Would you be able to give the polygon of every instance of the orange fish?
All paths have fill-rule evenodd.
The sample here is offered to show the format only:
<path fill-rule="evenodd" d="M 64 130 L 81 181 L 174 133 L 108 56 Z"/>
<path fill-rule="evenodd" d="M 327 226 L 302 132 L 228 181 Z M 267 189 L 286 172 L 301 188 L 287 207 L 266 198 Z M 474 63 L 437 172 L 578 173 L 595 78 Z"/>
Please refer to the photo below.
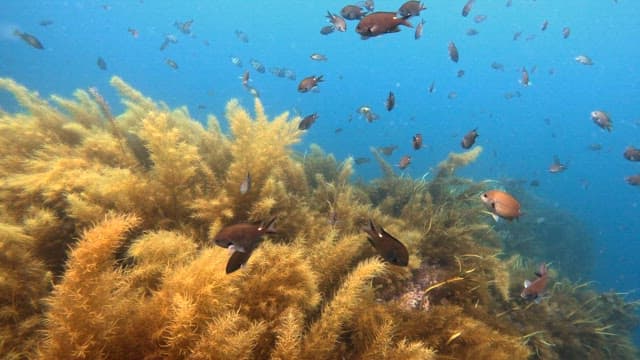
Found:
<path fill-rule="evenodd" d="M 528 300 L 534 300 L 537 304 L 541 301 L 544 290 L 548 281 L 548 271 L 547 267 L 544 263 L 540 265 L 539 270 L 534 274 L 538 277 L 533 281 L 525 280 L 524 284 L 524 288 L 521 293 L 521 297 Z"/>
<path fill-rule="evenodd" d="M 381 227 L 377 228 L 370 218 L 368 226 L 361 229 L 368 235 L 368 239 L 370 243 L 376 250 L 384 260 L 394 265 L 401 266 L 408 266 L 409 256 L 406 246 L 397 239 L 387 232 Z"/>
<path fill-rule="evenodd" d="M 216 245 L 233 250 L 233 253 L 228 261 L 226 268 L 226 273 L 234 272 L 247 262 L 253 251 L 257 246 L 260 239 L 263 235 L 268 234 L 275 233 L 274 223 L 275 217 L 268 221 L 258 226 L 253 224 L 243 223 L 231 225 L 222 229 L 213 239 Z"/>
<path fill-rule="evenodd" d="M 501 190 L 489 190 L 481 195 L 481 199 L 496 222 L 500 217 L 510 221 L 517 218 L 522 215 L 519 202 L 511 195 Z"/>

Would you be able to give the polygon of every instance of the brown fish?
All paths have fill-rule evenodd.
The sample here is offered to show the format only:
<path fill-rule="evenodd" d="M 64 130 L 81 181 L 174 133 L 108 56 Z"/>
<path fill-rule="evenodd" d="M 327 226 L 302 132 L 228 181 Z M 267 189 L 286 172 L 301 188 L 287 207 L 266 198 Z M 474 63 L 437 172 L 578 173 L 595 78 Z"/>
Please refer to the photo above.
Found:
<path fill-rule="evenodd" d="M 629 184 L 633 186 L 637 186 L 640 185 L 640 174 L 635 174 L 637 175 L 633 175 L 625 177 L 625 181 Z"/>
<path fill-rule="evenodd" d="M 412 137 L 412 143 L 413 147 L 415 150 L 419 150 L 422 146 L 423 144 L 423 138 L 421 134 L 419 132 Z"/>
<path fill-rule="evenodd" d="M 16 29 L 13 33 L 14 35 L 19 37 L 28 44 L 34 48 L 43 50 L 44 48 L 41 42 L 34 36 L 30 34 L 24 32 L 20 32 L 20 31 Z"/>
<path fill-rule="evenodd" d="M 370 163 L 371 159 L 368 157 L 358 157 L 354 159 L 354 163 L 357 165 L 361 165 L 363 164 Z"/>
<path fill-rule="evenodd" d="M 630 161 L 640 161 L 640 149 L 635 148 L 632 146 L 628 146 L 625 150 L 623 155 L 625 159 L 626 159 Z"/>
<path fill-rule="evenodd" d="M 323 81 L 323 76 L 322 75 L 318 76 L 312 75 L 314 76 L 309 76 L 305 78 L 299 83 L 298 87 L 298 91 L 302 93 L 305 93 L 317 87 L 318 83 Z"/>
<path fill-rule="evenodd" d="M 387 98 L 385 102 L 385 106 L 388 111 L 390 111 L 394 108 L 395 104 L 395 97 L 394 93 L 390 91 Z"/>
<path fill-rule="evenodd" d="M 362 7 L 355 5 L 347 5 L 342 8 L 341 12 L 341 16 L 348 20 L 358 20 L 362 18 L 366 13 L 362 11 Z"/>
<path fill-rule="evenodd" d="M 324 26 L 320 29 L 320 33 L 323 35 L 327 35 L 333 32 L 334 32 L 335 29 L 334 26 L 330 25 L 326 25 L 328 26 Z"/>
<path fill-rule="evenodd" d="M 606 130 L 610 132 L 613 125 L 609 115 L 605 112 L 600 110 L 595 110 L 591 112 L 591 117 L 594 122 L 601 128 Z"/>
<path fill-rule="evenodd" d="M 462 16 L 465 17 L 470 13 L 475 2 L 475 0 L 468 0 L 466 4 L 464 6 L 462 10 Z"/>
<path fill-rule="evenodd" d="M 336 30 L 342 32 L 346 32 L 347 25 L 345 19 L 340 16 L 330 13 L 332 12 L 327 11 L 327 17 L 335 29 Z"/>
<path fill-rule="evenodd" d="M 548 281 L 548 270 L 546 264 L 540 264 L 539 270 L 535 274 L 537 277 L 534 281 L 524 280 L 524 288 L 521 293 L 521 297 L 527 300 L 533 300 L 537 303 L 539 303 Z"/>
<path fill-rule="evenodd" d="M 375 0 L 365 0 L 363 3 L 364 8 L 370 12 L 374 11 L 375 6 L 374 1 Z"/>
<path fill-rule="evenodd" d="M 101 57 L 98 57 L 97 61 L 97 65 L 101 70 L 105 70 L 107 69 L 107 65 L 105 60 Z"/>
<path fill-rule="evenodd" d="M 397 13 L 400 17 L 404 17 L 419 16 L 421 11 L 427 9 L 422 2 L 414 0 L 410 0 L 402 4 Z"/>
<path fill-rule="evenodd" d="M 399 162 L 398 167 L 402 170 L 406 169 L 410 164 L 411 162 L 411 156 L 406 155 L 402 157 Z"/>
<path fill-rule="evenodd" d="M 397 145 L 389 145 L 391 146 L 379 147 L 378 149 L 382 154 L 388 156 L 392 155 L 393 151 L 397 149 Z"/>
<path fill-rule="evenodd" d="M 242 80 L 242 85 L 246 87 L 247 86 L 249 85 L 250 77 L 250 73 L 248 70 L 244 72 L 241 78 Z"/>
<path fill-rule="evenodd" d="M 558 173 L 562 172 L 567 169 L 567 165 L 566 164 L 562 164 L 557 156 L 554 156 L 554 158 L 553 162 L 549 167 L 549 172 L 552 173 Z"/>
<path fill-rule="evenodd" d="M 356 32 L 364 39 L 388 33 L 391 33 L 400 31 L 399 25 L 403 25 L 412 28 L 413 26 L 408 22 L 406 17 L 396 17 L 396 13 L 390 12 L 376 12 L 369 14 L 361 19 L 356 28 Z"/>
<path fill-rule="evenodd" d="M 253 251 L 257 246 L 260 239 L 264 234 L 270 234 L 275 233 L 274 223 L 275 217 L 260 225 L 244 223 L 236 224 L 228 226 L 222 229 L 213 239 L 216 245 L 226 248 L 229 248 L 234 251 L 229 260 L 226 267 L 226 273 L 230 273 L 235 271 L 245 264 Z"/>
<path fill-rule="evenodd" d="M 496 222 L 499 216 L 500 217 L 510 221 L 517 218 L 522 215 L 519 202 L 511 195 L 501 190 L 489 190 L 481 195 L 481 199 Z"/>
<path fill-rule="evenodd" d="M 405 245 L 393 236 L 385 231 L 382 227 L 377 228 L 371 219 L 370 219 L 367 227 L 363 227 L 362 229 L 368 236 L 368 240 L 370 243 L 384 260 L 394 265 L 401 266 L 407 266 L 409 261 L 409 254 Z"/>
<path fill-rule="evenodd" d="M 306 130 L 310 128 L 317 119 L 320 116 L 316 114 L 318 113 L 312 113 L 314 114 L 307 115 L 299 124 L 298 129 L 301 130 Z"/>
<path fill-rule="evenodd" d="M 454 42 L 449 42 L 448 46 L 448 50 L 449 56 L 452 61 L 457 63 L 459 59 L 459 53 L 457 48 Z"/>
<path fill-rule="evenodd" d="M 461 144 L 462 148 L 467 149 L 471 148 L 475 143 L 476 139 L 479 135 L 477 131 L 477 128 L 475 128 L 466 134 L 465 134 L 461 142 Z"/>

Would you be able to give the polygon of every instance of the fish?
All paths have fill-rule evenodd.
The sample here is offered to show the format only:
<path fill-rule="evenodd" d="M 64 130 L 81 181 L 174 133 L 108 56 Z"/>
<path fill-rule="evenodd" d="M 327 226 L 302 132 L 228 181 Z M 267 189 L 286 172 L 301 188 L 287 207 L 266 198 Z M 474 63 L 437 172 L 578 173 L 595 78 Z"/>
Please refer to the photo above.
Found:
<path fill-rule="evenodd" d="M 264 65 L 259 61 L 253 58 L 250 60 L 250 64 L 257 72 L 261 73 L 265 73 L 266 71 L 266 69 Z"/>
<path fill-rule="evenodd" d="M 394 108 L 395 104 L 395 96 L 393 92 L 391 91 L 390 91 L 387 98 L 385 102 L 385 106 L 388 111 L 390 111 Z"/>
<path fill-rule="evenodd" d="M 237 39 L 244 43 L 248 43 L 249 42 L 249 38 L 247 34 L 241 30 L 236 29 L 234 33 L 235 33 Z"/>
<path fill-rule="evenodd" d="M 545 19 L 541 26 L 541 31 L 546 31 L 547 27 L 548 29 L 548 24 L 549 24 L 548 20 Z"/>
<path fill-rule="evenodd" d="M 249 172 L 247 172 L 247 174 L 240 186 L 240 193 L 243 195 L 250 191 L 251 187 L 251 176 Z"/>
<path fill-rule="evenodd" d="M 566 39 L 570 36 L 571 30 L 569 27 L 563 27 L 562 32 L 563 38 Z"/>
<path fill-rule="evenodd" d="M 475 143 L 476 139 L 479 135 L 477 131 L 477 128 L 475 128 L 466 134 L 465 134 L 461 142 L 461 144 L 462 148 L 467 149 L 471 148 Z"/>
<path fill-rule="evenodd" d="M 436 89 L 435 85 L 435 81 L 432 81 L 428 89 L 429 94 L 430 93 L 434 93 Z"/>
<path fill-rule="evenodd" d="M 595 110 L 591 112 L 591 118 L 595 123 L 597 125 L 601 128 L 607 130 L 609 133 L 611 130 L 613 125 L 609 115 L 605 112 L 600 110 Z"/>
<path fill-rule="evenodd" d="M 25 32 L 22 32 L 16 29 L 13 33 L 14 35 L 19 37 L 33 48 L 42 50 L 44 48 L 41 42 L 34 36 Z"/>
<path fill-rule="evenodd" d="M 190 34 L 191 32 L 191 27 L 193 23 L 194 19 L 191 19 L 184 22 L 174 21 L 174 25 L 178 30 L 184 34 Z"/>
<path fill-rule="evenodd" d="M 42 19 L 44 20 L 39 21 L 39 25 L 41 26 L 45 26 L 45 27 L 53 24 L 54 22 L 52 20 L 46 19 Z"/>
<path fill-rule="evenodd" d="M 313 113 L 303 118 L 299 124 L 298 127 L 299 130 L 308 130 L 315 122 L 319 116 L 317 113 Z"/>
<path fill-rule="evenodd" d="M 598 151 L 602 149 L 602 145 L 598 143 L 589 144 L 587 148 L 592 151 Z"/>
<path fill-rule="evenodd" d="M 513 41 L 517 41 L 521 36 L 522 35 L 522 31 L 519 31 L 515 32 L 512 38 Z"/>
<path fill-rule="evenodd" d="M 323 80 L 323 75 L 318 76 L 312 75 L 313 76 L 304 77 L 306 78 L 302 79 L 298 85 L 298 92 L 305 93 L 317 87 L 318 83 L 322 82 Z"/>
<path fill-rule="evenodd" d="M 343 128 L 339 128 L 341 127 L 337 128 L 334 130 L 335 135 L 336 134 L 338 134 L 342 132 L 343 130 Z"/>
<path fill-rule="evenodd" d="M 412 138 L 412 145 L 415 150 L 419 150 L 422 147 L 423 143 L 423 138 L 421 134 L 420 133 L 416 133 Z"/>
<path fill-rule="evenodd" d="M 585 65 L 593 65 L 593 62 L 591 58 L 585 55 L 579 55 L 574 58 L 578 63 Z"/>
<path fill-rule="evenodd" d="M 233 253 L 227 263 L 226 270 L 227 275 L 237 270 L 246 263 L 259 242 L 263 235 L 276 233 L 274 225 L 276 218 L 274 217 L 268 221 L 259 225 L 245 223 L 241 223 L 228 226 L 219 231 L 213 238 L 214 243 L 220 247 L 232 249 Z"/>
<path fill-rule="evenodd" d="M 239 57 L 235 56 L 232 56 L 230 59 L 232 64 L 238 66 L 238 67 L 242 67 L 242 61 Z"/>
<path fill-rule="evenodd" d="M 174 60 L 167 58 L 165 61 L 166 64 L 170 67 L 174 69 L 178 69 L 179 66 L 178 65 Z"/>
<path fill-rule="evenodd" d="M 481 199 L 496 222 L 499 217 L 510 221 L 518 218 L 522 215 L 519 202 L 514 197 L 508 193 L 500 190 L 489 190 L 481 195 Z"/>
<path fill-rule="evenodd" d="M 250 77 L 250 73 L 247 69 L 243 74 L 241 78 L 242 84 L 245 87 L 249 85 Z"/>
<path fill-rule="evenodd" d="M 326 25 L 328 26 L 324 26 L 320 29 L 320 33 L 323 35 L 327 35 L 333 33 L 335 29 L 334 26 L 330 25 Z"/>
<path fill-rule="evenodd" d="M 388 146 L 380 147 L 377 149 L 384 155 L 388 156 L 392 155 L 393 151 L 397 149 L 399 147 L 396 145 L 392 145 Z"/>
<path fill-rule="evenodd" d="M 525 67 L 522 67 L 521 74 L 520 84 L 526 87 L 530 85 L 529 73 L 527 71 Z"/>
<path fill-rule="evenodd" d="M 98 57 L 97 61 L 97 65 L 101 70 L 105 70 L 107 69 L 107 65 L 105 61 L 102 57 Z"/>
<path fill-rule="evenodd" d="M 454 42 L 450 41 L 448 45 L 448 50 L 449 56 L 452 61 L 457 63 L 459 60 L 459 53 L 457 48 Z"/>
<path fill-rule="evenodd" d="M 362 3 L 364 8 L 370 12 L 373 12 L 375 7 L 374 0 L 366 0 Z"/>
<path fill-rule="evenodd" d="M 540 184 L 539 180 L 535 179 L 533 180 L 531 180 L 529 184 L 532 187 L 538 187 Z"/>
<path fill-rule="evenodd" d="M 138 38 L 139 36 L 139 31 L 137 29 L 133 28 L 128 28 L 128 32 L 134 37 L 132 38 Z"/>
<path fill-rule="evenodd" d="M 465 75 L 465 71 L 461 69 L 457 71 L 457 77 L 460 78 L 464 76 Z"/>
<path fill-rule="evenodd" d="M 535 274 L 537 277 L 534 281 L 524 280 L 524 288 L 521 293 L 521 298 L 528 300 L 534 300 L 537 304 L 541 301 L 543 293 L 547 284 L 548 280 L 548 270 L 546 264 L 540 264 L 539 270 Z"/>
<path fill-rule="evenodd" d="M 640 174 L 635 174 L 637 175 L 633 175 L 625 177 L 625 181 L 629 184 L 633 186 L 637 186 L 640 185 Z"/>
<path fill-rule="evenodd" d="M 402 170 L 406 169 L 411 163 L 411 156 L 407 155 L 404 155 L 400 160 L 398 164 L 398 167 Z"/>
<path fill-rule="evenodd" d="M 295 71 L 291 69 L 286 68 L 282 71 L 284 71 L 284 75 L 287 79 L 292 80 L 296 80 L 296 73 Z"/>
<path fill-rule="evenodd" d="M 475 0 L 468 0 L 466 4 L 463 6 L 462 11 L 462 16 L 465 17 L 470 13 L 475 2 Z"/>
<path fill-rule="evenodd" d="M 332 25 L 333 25 L 334 29 L 340 32 L 346 32 L 347 26 L 345 19 L 340 16 L 327 11 L 327 17 Z"/>
<path fill-rule="evenodd" d="M 452 91 L 448 93 L 447 98 L 451 100 L 456 99 L 458 95 L 456 91 Z"/>
<path fill-rule="evenodd" d="M 164 40 L 159 49 L 161 51 L 165 50 L 168 46 L 168 45 L 177 43 L 178 42 L 177 38 L 173 35 L 171 34 L 167 34 L 169 35 L 166 35 Z"/>
<path fill-rule="evenodd" d="M 385 261 L 397 266 L 407 266 L 409 262 L 409 254 L 405 245 L 396 238 L 387 232 L 381 227 L 377 227 L 371 219 L 369 219 L 369 224 L 361 229 L 368 235 L 368 241 Z"/>
<path fill-rule="evenodd" d="M 552 173 L 559 173 L 564 171 L 567 169 L 567 165 L 566 164 L 562 164 L 557 156 L 554 156 L 554 158 L 553 162 L 549 167 L 549 172 Z"/>
<path fill-rule="evenodd" d="M 419 16 L 421 11 L 427 9 L 422 2 L 414 0 L 409 0 L 402 4 L 397 13 L 399 17 L 404 17 Z"/>
<path fill-rule="evenodd" d="M 425 20 L 423 19 L 421 19 L 420 24 L 419 22 L 415 29 L 414 39 L 417 40 L 422 37 Z"/>
<path fill-rule="evenodd" d="M 396 13 L 392 12 L 376 12 L 369 14 L 362 18 L 356 27 L 356 32 L 361 35 L 362 40 L 388 33 L 400 32 L 399 25 L 403 25 L 411 28 L 414 26 L 406 20 L 409 17 L 396 17 Z"/>
<path fill-rule="evenodd" d="M 372 160 L 368 157 L 358 157 L 354 159 L 354 162 L 356 165 L 360 165 L 365 164 L 370 162 Z"/>
<path fill-rule="evenodd" d="M 635 148 L 632 146 L 628 146 L 625 150 L 623 154 L 624 158 L 630 161 L 634 161 L 635 162 L 640 161 L 640 149 Z"/>
<path fill-rule="evenodd" d="M 492 69 L 500 71 L 504 71 L 504 65 L 500 63 L 494 61 L 491 65 Z"/>
<path fill-rule="evenodd" d="M 362 7 L 355 5 L 347 5 L 342 8 L 341 12 L 341 16 L 346 19 L 349 20 L 358 20 L 362 18 L 366 13 L 362 11 Z"/>
<path fill-rule="evenodd" d="M 479 24 L 480 23 L 484 22 L 487 18 L 487 15 L 479 14 L 474 17 L 474 22 Z"/>
<path fill-rule="evenodd" d="M 327 61 L 328 59 L 325 55 L 318 53 L 312 53 L 310 56 L 311 59 L 317 61 Z"/>
<path fill-rule="evenodd" d="M 271 74 L 272 74 L 278 77 L 283 78 L 285 77 L 285 73 L 283 68 L 277 67 L 271 67 L 269 70 Z"/>
<path fill-rule="evenodd" d="M 470 36 L 474 36 L 480 33 L 475 29 L 473 28 L 469 28 L 466 32 L 466 35 Z"/>

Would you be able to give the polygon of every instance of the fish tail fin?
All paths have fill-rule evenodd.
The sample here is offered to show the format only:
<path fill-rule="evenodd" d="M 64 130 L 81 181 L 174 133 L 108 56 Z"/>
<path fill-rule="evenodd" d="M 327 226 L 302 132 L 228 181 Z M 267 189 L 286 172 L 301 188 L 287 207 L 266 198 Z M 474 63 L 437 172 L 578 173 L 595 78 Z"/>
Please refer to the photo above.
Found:
<path fill-rule="evenodd" d="M 264 232 L 266 233 L 270 233 L 272 234 L 277 232 L 275 228 L 275 222 L 277 218 L 275 215 L 274 217 L 273 217 L 265 223 L 262 224 L 259 229 Z"/>
<path fill-rule="evenodd" d="M 410 16 L 405 16 L 401 18 L 400 24 L 404 25 L 408 27 L 413 28 L 413 25 L 407 20 L 412 16 L 408 15 Z"/>
<path fill-rule="evenodd" d="M 18 29 L 14 29 L 13 35 L 17 36 L 21 36 L 22 34 Z"/>

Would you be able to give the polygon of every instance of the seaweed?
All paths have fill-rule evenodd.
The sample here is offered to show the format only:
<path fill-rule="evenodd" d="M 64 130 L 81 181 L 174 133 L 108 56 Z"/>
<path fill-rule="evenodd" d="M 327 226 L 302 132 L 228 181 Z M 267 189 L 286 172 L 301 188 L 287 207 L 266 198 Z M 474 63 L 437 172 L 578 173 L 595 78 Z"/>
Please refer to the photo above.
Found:
<path fill-rule="evenodd" d="M 54 95 L 49 102 L 10 79 L 0 79 L 0 87 L 13 93 L 24 112 L 0 112 L 0 242 L 2 253 L 0 284 L 0 350 L 7 358 L 131 358 L 420 359 L 635 358 L 638 354 L 629 337 L 638 324 L 638 303 L 614 292 L 598 293 L 590 283 L 577 283 L 570 269 L 570 251 L 549 245 L 557 226 L 534 232 L 535 221 L 524 218 L 507 226 L 493 224 L 484 212 L 479 196 L 489 183 L 456 177 L 455 170 L 478 159 L 482 148 L 448 156 L 433 173 L 418 179 L 399 174 L 373 149 L 384 175 L 367 183 L 353 183 L 353 158 L 340 162 L 314 144 L 304 156 L 291 149 L 305 134 L 297 129 L 300 117 L 290 117 L 286 111 L 270 120 L 259 99 L 254 99 L 253 114 L 232 99 L 224 111 L 230 133 L 223 132 L 217 117 L 210 115 L 206 126 L 192 120 L 186 107 L 172 109 L 145 96 L 116 76 L 110 81 L 120 94 L 126 110 L 112 115 L 105 101 L 85 90 L 76 90 L 73 100 Z M 222 227 L 239 222 L 258 222 L 275 216 L 277 233 L 267 235 L 242 270 L 226 275 L 227 250 L 213 245 L 210 240 Z M 407 267 L 394 266 L 379 258 L 361 228 L 371 218 L 407 246 L 411 258 Z M 536 263 L 551 261 L 550 285 L 540 305 L 519 297 L 522 280 L 531 278 Z M 564 237 L 574 240 L 584 231 L 579 222 L 569 220 Z M 580 271 L 589 273 L 589 243 L 581 247 Z M 540 200 L 518 193 L 530 209 L 545 209 Z M 240 191 L 240 185 L 249 172 L 253 182 L 248 192 Z"/>

